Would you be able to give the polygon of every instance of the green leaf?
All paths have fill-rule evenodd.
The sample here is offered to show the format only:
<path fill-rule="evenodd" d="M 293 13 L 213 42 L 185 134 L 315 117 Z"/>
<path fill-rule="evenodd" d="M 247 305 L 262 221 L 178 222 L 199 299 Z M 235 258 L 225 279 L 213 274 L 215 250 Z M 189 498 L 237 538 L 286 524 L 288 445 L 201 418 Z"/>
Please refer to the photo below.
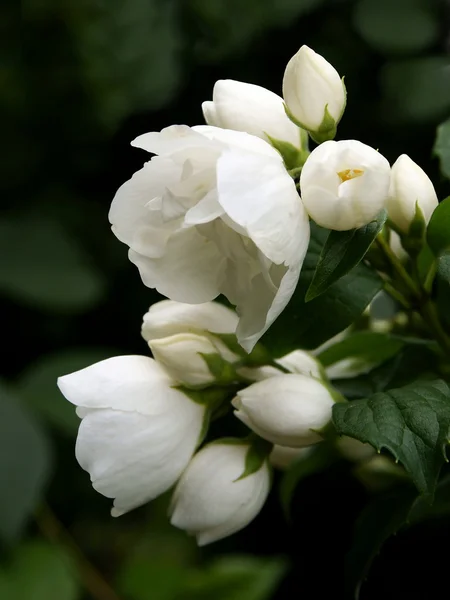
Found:
<path fill-rule="evenodd" d="M 387 217 L 387 210 L 382 210 L 376 219 L 361 228 L 347 231 L 331 231 L 322 250 L 312 281 L 306 293 L 305 302 L 309 301 L 320 295 L 335 282 L 345 275 L 362 260 L 377 235 L 382 229 Z"/>
<path fill-rule="evenodd" d="M 414 503 L 408 516 L 408 524 L 412 525 L 418 523 L 431 519 L 446 517 L 450 517 L 450 475 L 446 475 L 439 482 L 436 488 L 433 504 L 429 504 L 424 497 L 418 497 Z"/>
<path fill-rule="evenodd" d="M 2 261 L 0 269 L 0 290 L 14 299 L 32 306 L 50 311 L 73 312 L 87 311 L 101 300 L 105 291 L 105 281 L 79 246 L 76 239 L 72 239 L 58 223 L 43 217 L 39 219 L 24 217 L 4 217 L 0 222 L 0 254 L 9 259 Z"/>
<path fill-rule="evenodd" d="M 443 320 L 450 324 L 450 313 L 449 309 L 450 303 L 450 251 L 441 255 L 437 260 L 436 285 L 436 305 Z"/>
<path fill-rule="evenodd" d="M 72 404 L 65 400 L 57 386 L 57 378 L 81 369 L 114 355 L 113 351 L 104 349 L 80 348 L 81 349 L 66 350 L 57 354 L 45 355 L 29 366 L 21 375 L 15 387 L 15 391 L 28 406 L 55 427 L 65 434 L 72 436 L 76 435 L 80 421 Z"/>
<path fill-rule="evenodd" d="M 353 323 L 362 313 L 382 287 L 382 281 L 374 270 L 361 263 L 339 280 L 334 283 L 319 297 L 305 304 L 304 300 L 306 291 L 311 283 L 328 232 L 312 223 L 311 230 L 311 239 L 298 286 L 287 307 L 264 336 L 263 342 L 277 357 L 297 348 L 314 349 Z"/>
<path fill-rule="evenodd" d="M 371 564 L 388 538 L 399 531 L 406 523 L 410 509 L 415 497 L 414 492 L 408 489 L 394 491 L 377 497 L 365 507 L 356 521 L 352 545 L 351 549 L 346 557 L 346 584 L 348 596 L 358 599 L 363 580 L 367 577 Z"/>
<path fill-rule="evenodd" d="M 68 557 L 60 549 L 45 542 L 36 540 L 22 545 L 17 550 L 7 571 L 7 575 L 13 595 L 4 598 L 10 600 L 77 600 L 81 593 L 78 582 L 74 576 L 75 568 L 70 565 Z"/>
<path fill-rule="evenodd" d="M 439 158 L 441 171 L 443 175 L 450 179 L 450 118 L 437 127 L 437 134 L 433 150 L 434 155 Z"/>
<path fill-rule="evenodd" d="M 284 559 L 275 557 L 269 558 L 263 558 L 244 555 L 236 555 L 226 556 L 216 559 L 208 568 L 198 572 L 191 569 L 190 575 L 182 594 L 176 600 L 268 600 L 273 597 L 273 593 L 286 571 L 287 565 Z"/>
<path fill-rule="evenodd" d="M 449 443 L 450 427 L 450 391 L 446 383 L 440 379 L 433 381 L 416 381 L 404 387 L 376 394 L 369 398 L 346 403 L 335 404 L 333 408 L 333 420 L 338 434 L 351 436 L 380 450 L 384 448 L 391 452 L 397 460 L 401 462 L 412 478 L 420 493 L 432 496 L 436 485 L 440 470 L 445 460 L 445 447 Z"/>
<path fill-rule="evenodd" d="M 355 6 L 353 21 L 355 29 L 367 43 L 376 50 L 388 54 L 402 54 L 418 52 L 427 48 L 439 39 L 441 29 L 437 12 L 432 9 L 429 2 L 420 0 L 365 0 L 360 0 Z"/>
<path fill-rule="evenodd" d="M 49 445 L 46 435 L 32 416 L 6 388 L 3 384 L 0 389 L 0 488 L 2 492 L 0 496 L 0 537 L 9 542 L 15 541 L 21 534 L 28 518 L 40 500 L 49 476 L 51 457 Z"/>
<path fill-rule="evenodd" d="M 427 241 L 429 246 L 435 255 L 438 256 L 443 252 L 450 249 L 450 197 L 447 197 L 437 206 L 432 215 L 427 228 Z"/>
<path fill-rule="evenodd" d="M 357 332 L 351 333 L 342 340 L 322 351 L 317 357 L 324 366 L 327 367 L 345 359 L 354 358 L 362 365 L 374 365 L 385 361 L 394 356 L 402 349 L 405 344 L 405 339 L 396 337 L 386 333 L 381 333 L 369 331 L 355 331 Z"/>
<path fill-rule="evenodd" d="M 280 502 L 286 519 L 290 519 L 290 506 L 296 488 L 302 480 L 317 472 L 323 471 L 331 465 L 336 459 L 336 454 L 327 443 L 323 442 L 315 445 L 307 456 L 302 456 L 289 467 L 285 472 L 280 482 L 279 492 Z"/>

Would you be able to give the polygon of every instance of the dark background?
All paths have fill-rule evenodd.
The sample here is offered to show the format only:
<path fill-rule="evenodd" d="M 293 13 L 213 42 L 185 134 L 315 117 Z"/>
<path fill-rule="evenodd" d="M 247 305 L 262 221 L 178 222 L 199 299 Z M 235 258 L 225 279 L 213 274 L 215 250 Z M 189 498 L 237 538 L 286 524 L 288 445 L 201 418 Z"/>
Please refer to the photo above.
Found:
<path fill-rule="evenodd" d="M 136 268 L 127 261 L 127 249 L 111 234 L 106 214 L 117 187 L 139 169 L 148 156 L 129 145 L 137 135 L 176 123 L 202 123 L 201 102 L 211 98 L 214 81 L 229 78 L 255 83 L 280 93 L 284 66 L 303 43 L 325 56 L 346 79 L 348 106 L 338 131 L 338 139 L 356 138 L 379 149 L 391 162 L 406 152 L 433 178 L 441 198 L 449 192 L 432 152 L 437 125 L 450 116 L 450 5 L 444 0 L 287 0 L 24 0 L 19 36 L 12 1 L 2 6 L 6 59 L 2 67 L 3 155 L 0 164 L 4 210 L 0 223 L 0 290 L 2 294 L 4 405 L 0 405 L 3 433 L 0 440 L 0 531 L 1 543 L 0 600 L 114 600 L 103 590 L 95 597 L 86 582 L 88 567 L 80 566 L 65 532 L 71 534 L 84 554 L 123 600 L 166 600 L 191 599 L 250 600 L 326 597 L 345 598 L 345 555 L 350 546 L 355 519 L 368 499 L 368 492 L 351 475 L 351 466 L 343 463 L 302 483 L 295 494 L 291 522 L 286 522 L 278 503 L 276 489 L 258 519 L 241 533 L 198 552 L 191 540 L 166 526 L 166 498 L 116 520 L 109 518 L 110 501 L 93 492 L 88 477 L 76 463 L 73 452 L 77 421 L 55 386 L 56 377 L 115 354 L 143 354 L 148 351 L 139 333 L 142 315 L 159 296 L 142 285 Z M 399 598 L 424 599 L 440 597 L 439 588 L 448 589 L 448 527 L 428 523 L 391 538 L 375 563 L 361 593 L 361 600 Z M 28 507 L 20 508 L 20 496 L 29 498 Z"/>

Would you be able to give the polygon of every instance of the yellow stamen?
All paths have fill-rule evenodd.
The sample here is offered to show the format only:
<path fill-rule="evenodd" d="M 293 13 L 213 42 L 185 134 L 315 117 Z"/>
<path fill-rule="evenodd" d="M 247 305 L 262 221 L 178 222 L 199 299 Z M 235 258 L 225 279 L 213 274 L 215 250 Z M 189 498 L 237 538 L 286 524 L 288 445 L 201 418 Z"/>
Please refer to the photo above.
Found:
<path fill-rule="evenodd" d="M 364 171 L 360 169 L 347 169 L 337 173 L 342 183 L 344 183 L 344 182 L 363 175 Z"/>

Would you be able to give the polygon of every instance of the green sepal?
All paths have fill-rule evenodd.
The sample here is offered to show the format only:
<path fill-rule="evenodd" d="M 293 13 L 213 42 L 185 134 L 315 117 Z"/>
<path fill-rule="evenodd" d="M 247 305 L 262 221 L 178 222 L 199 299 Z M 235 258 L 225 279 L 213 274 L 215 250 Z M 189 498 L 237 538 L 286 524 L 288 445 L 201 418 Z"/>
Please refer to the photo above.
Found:
<path fill-rule="evenodd" d="M 234 481 L 238 481 L 259 471 L 270 454 L 273 448 L 273 444 L 254 434 L 250 434 L 248 438 L 249 448 L 247 452 L 245 463 L 245 468 L 240 477 Z"/>
<path fill-rule="evenodd" d="M 269 135 L 265 132 L 265 134 L 274 148 L 279 152 L 283 159 L 287 170 L 296 169 L 302 167 L 305 162 L 309 152 L 305 152 L 288 142 L 274 138 Z"/>
<path fill-rule="evenodd" d="M 415 208 L 415 213 L 410 225 L 407 236 L 401 234 L 401 242 L 403 247 L 410 256 L 414 258 L 418 256 L 425 244 L 426 239 L 425 238 L 427 226 L 423 212 L 420 207 L 418 201 L 416 201 Z"/>
<path fill-rule="evenodd" d="M 182 385 L 172 386 L 186 395 L 191 400 L 197 404 L 199 404 L 214 410 L 224 401 L 230 396 L 230 389 L 218 386 L 213 386 L 203 389 L 192 389 Z"/>
<path fill-rule="evenodd" d="M 318 145 L 326 141 L 332 140 L 335 138 L 337 131 L 337 122 L 331 115 L 328 110 L 328 103 L 324 109 L 324 116 L 320 126 L 317 131 L 309 131 L 310 136 Z"/>
<path fill-rule="evenodd" d="M 233 365 L 224 360 L 219 353 L 198 353 L 204 360 L 207 365 L 210 372 L 214 377 L 217 384 L 225 385 L 236 381 L 236 373 Z"/>
<path fill-rule="evenodd" d="M 212 335 L 217 338 L 232 352 L 238 356 L 241 357 L 242 361 L 241 365 L 250 366 L 256 366 L 254 367 L 265 365 L 272 361 L 272 357 L 268 350 L 260 343 L 256 344 L 251 353 L 247 353 L 238 342 L 235 334 L 224 334 L 212 333 Z"/>

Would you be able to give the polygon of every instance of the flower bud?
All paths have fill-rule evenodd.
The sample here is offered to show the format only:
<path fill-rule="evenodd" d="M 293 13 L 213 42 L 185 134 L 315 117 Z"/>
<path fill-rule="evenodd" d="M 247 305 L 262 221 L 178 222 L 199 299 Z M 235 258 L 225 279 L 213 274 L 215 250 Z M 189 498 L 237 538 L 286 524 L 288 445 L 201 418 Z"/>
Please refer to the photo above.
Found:
<path fill-rule="evenodd" d="M 304 459 L 311 453 L 312 448 L 308 447 L 300 448 L 293 448 L 279 445 L 275 445 L 269 457 L 270 464 L 274 467 L 281 470 L 286 470 L 295 463 Z"/>
<path fill-rule="evenodd" d="M 205 447 L 194 456 L 178 483 L 174 492 L 171 505 L 171 524 L 196 536 L 198 545 L 202 546 L 228 536 L 242 529 L 255 518 L 260 511 L 268 495 L 270 487 L 270 471 L 266 460 L 262 460 L 255 471 L 245 476 L 248 455 L 252 447 L 246 443 L 235 443 L 216 442 Z"/>
<path fill-rule="evenodd" d="M 396 161 L 392 167 L 391 174 L 391 181 L 387 205 L 388 215 L 391 220 L 403 233 L 407 233 L 416 213 L 416 203 L 417 203 L 423 215 L 426 224 L 428 223 L 434 210 L 438 204 L 438 199 L 433 184 L 422 168 L 418 165 L 407 155 L 403 154 Z"/>
<path fill-rule="evenodd" d="M 342 141 L 328 141 L 315 148 L 306 161 L 300 177 L 300 186 L 303 203 L 311 218 L 320 226 L 334 230 L 348 230 L 361 227 L 373 220 L 384 207 L 388 197 L 390 180 L 390 167 L 388 161 L 374 149 L 356 140 L 346 140 Z"/>
<path fill-rule="evenodd" d="M 301 148 L 300 130 L 287 116 L 284 107 L 283 99 L 276 94 L 262 87 L 255 85 L 232 80 L 218 80 L 214 86 L 212 101 L 203 102 L 202 107 L 205 120 L 210 125 L 233 130 L 245 132 L 261 138 L 268 142 L 271 138 L 288 142 L 297 148 Z"/>
<path fill-rule="evenodd" d="M 336 131 L 336 127 L 343 114 L 346 103 L 346 92 L 345 87 L 338 73 L 328 61 L 305 45 L 290 59 L 285 71 L 283 81 L 283 94 L 289 114 L 298 125 L 309 131 L 314 139 L 320 142 L 334 138 Z"/>
<path fill-rule="evenodd" d="M 233 406 L 237 409 L 234 414 L 251 429 L 261 437 L 275 444 L 292 447 L 304 447 L 321 441 L 322 437 L 319 432 L 325 428 L 330 421 L 332 408 L 334 401 L 332 395 L 325 385 L 318 380 L 314 378 L 298 374 L 284 374 L 254 383 L 239 392 L 232 402 Z"/>
<path fill-rule="evenodd" d="M 238 355 L 233 355 L 227 348 L 223 346 L 223 357 L 219 347 L 208 337 L 191 333 L 181 333 L 175 335 L 150 341 L 149 345 L 154 357 L 166 370 L 173 379 L 181 384 L 194 388 L 203 387 L 218 382 L 222 382 L 230 376 L 229 368 L 231 363 L 239 359 Z"/>
<path fill-rule="evenodd" d="M 275 360 L 275 362 L 292 373 L 302 374 L 308 376 L 320 379 L 324 379 L 324 370 L 320 362 L 309 353 L 303 350 L 297 349 L 287 354 L 280 358 Z"/>
<path fill-rule="evenodd" d="M 235 334 L 238 318 L 234 311 L 216 302 L 209 302 L 198 304 L 187 304 L 170 300 L 163 300 L 152 305 L 149 310 L 144 316 L 141 333 L 147 342 L 181 333 L 200 333 Z"/>

